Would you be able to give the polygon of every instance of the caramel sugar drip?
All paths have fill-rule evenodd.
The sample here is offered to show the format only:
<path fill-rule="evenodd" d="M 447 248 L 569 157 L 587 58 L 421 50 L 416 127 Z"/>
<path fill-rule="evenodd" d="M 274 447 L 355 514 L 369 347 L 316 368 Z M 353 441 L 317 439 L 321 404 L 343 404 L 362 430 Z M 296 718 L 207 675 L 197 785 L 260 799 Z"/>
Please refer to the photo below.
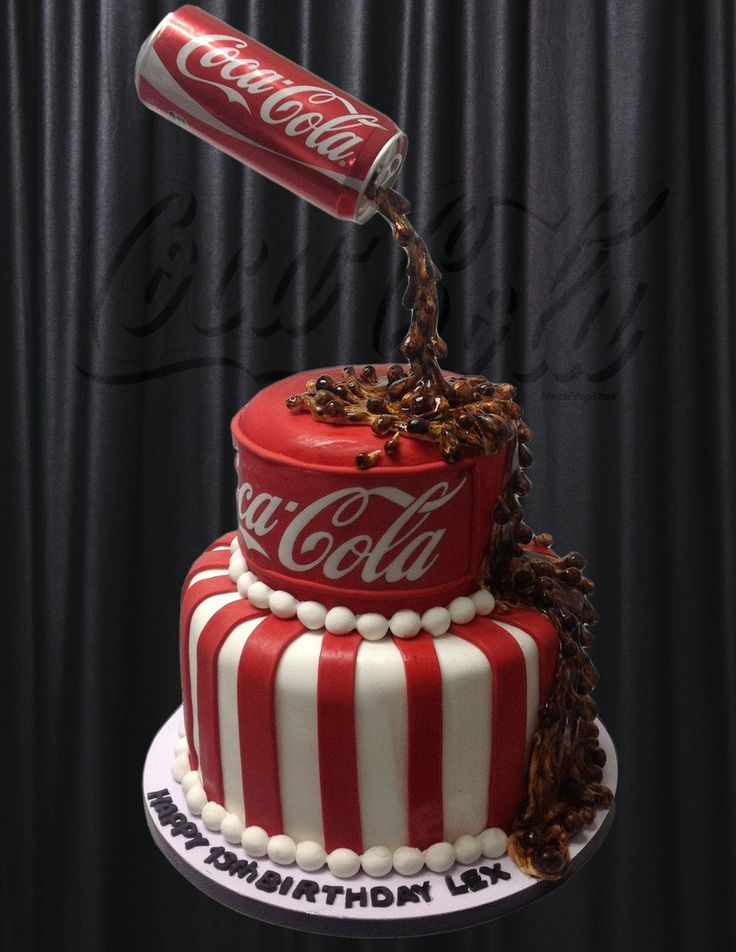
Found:
<path fill-rule="evenodd" d="M 356 455 L 356 465 L 363 469 L 376 465 L 384 451 L 390 455 L 398 453 L 401 435 L 437 443 L 443 460 L 451 463 L 459 461 L 465 448 L 474 447 L 486 454 L 496 453 L 513 438 L 520 411 L 512 399 L 515 391 L 512 385 L 492 383 L 482 376 L 444 377 L 438 362 L 448 351 L 438 331 L 438 301 L 436 285 L 440 277 L 426 246 L 407 218 L 410 208 L 408 200 L 394 190 L 377 189 L 373 197 L 380 213 L 390 224 L 394 240 L 406 250 L 408 283 L 402 302 L 411 312 L 410 326 L 401 348 L 409 367 L 395 364 L 388 368 L 387 377 L 380 381 L 373 366 L 363 367 L 357 374 L 352 366 L 343 369 L 343 379 L 337 380 L 326 374 L 306 384 L 305 392 L 290 397 L 287 401 L 288 408 L 307 410 L 316 418 L 334 424 L 364 424 L 370 426 L 375 435 L 385 439 L 383 449 L 369 449 Z"/>
<path fill-rule="evenodd" d="M 548 533 L 535 536 L 523 520 L 523 510 L 518 498 L 527 494 L 532 486 L 522 467 L 531 465 L 532 457 L 526 444 L 532 433 L 522 421 L 518 427 L 516 446 L 510 454 L 504 489 L 494 511 L 494 523 L 480 575 L 497 599 L 497 611 L 503 613 L 509 605 L 522 604 L 537 608 L 548 616 L 558 633 L 560 648 L 551 696 L 539 710 L 537 729 L 533 737 L 526 783 L 526 796 L 509 836 L 509 854 L 522 871 L 545 880 L 561 879 L 570 863 L 569 839 L 594 820 L 597 808 L 609 808 L 613 800 L 612 792 L 601 783 L 606 756 L 598 741 L 597 708 L 590 695 L 598 680 L 598 673 L 585 649 L 594 642 L 588 626 L 597 620 L 597 613 L 588 599 L 595 586 L 583 573 L 585 559 L 576 551 L 561 557 L 539 554 L 521 546 L 534 540 L 549 549 L 553 539 Z"/>
<path fill-rule="evenodd" d="M 601 782 L 606 753 L 599 747 L 595 704 L 590 696 L 599 676 L 585 649 L 593 643 L 588 626 L 598 618 L 587 596 L 593 592 L 593 583 L 583 575 L 584 557 L 574 552 L 562 557 L 530 551 L 523 546 L 535 540 L 549 550 L 553 538 L 545 533 L 536 536 L 524 521 L 520 500 L 532 486 L 523 469 L 533 462 L 527 444 L 532 436 L 515 401 L 513 385 L 492 383 L 480 376 L 443 377 L 438 361 L 447 351 L 438 331 L 436 284 L 440 277 L 423 242 L 408 221 L 409 202 L 394 190 L 378 189 L 373 199 L 391 226 L 394 239 L 408 254 L 408 285 L 402 303 L 411 310 L 411 323 L 401 348 L 409 367 L 394 363 L 380 381 L 374 367 L 344 367 L 340 381 L 326 374 L 307 382 L 305 392 L 288 398 L 287 407 L 309 411 L 315 418 L 333 424 L 364 424 L 385 441 L 382 449 L 368 449 L 355 457 L 358 468 L 374 466 L 384 453 L 397 454 L 401 436 L 433 441 L 448 464 L 458 462 L 468 447 L 492 455 L 511 443 L 504 489 L 493 512 L 493 526 L 479 573 L 479 582 L 490 589 L 497 601 L 497 611 L 502 614 L 510 605 L 527 605 L 546 613 L 558 633 L 560 649 L 551 696 L 540 709 L 537 729 L 533 737 L 524 800 L 509 837 L 509 854 L 525 873 L 547 880 L 561 879 L 569 866 L 569 839 L 594 820 L 597 808 L 611 805 L 612 794 Z"/>

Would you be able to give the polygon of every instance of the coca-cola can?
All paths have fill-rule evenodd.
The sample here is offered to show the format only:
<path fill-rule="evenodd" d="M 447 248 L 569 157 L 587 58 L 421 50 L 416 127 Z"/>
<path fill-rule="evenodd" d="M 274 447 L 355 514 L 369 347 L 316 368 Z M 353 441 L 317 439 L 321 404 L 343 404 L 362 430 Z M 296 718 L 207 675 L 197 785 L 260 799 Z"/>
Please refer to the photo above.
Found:
<path fill-rule="evenodd" d="M 146 106 L 338 218 L 365 223 L 377 209 L 366 193 L 376 186 L 390 187 L 398 174 L 407 148 L 407 137 L 390 118 L 194 5 L 186 5 L 167 15 L 142 45 L 136 62 L 135 81 L 139 97 Z"/>

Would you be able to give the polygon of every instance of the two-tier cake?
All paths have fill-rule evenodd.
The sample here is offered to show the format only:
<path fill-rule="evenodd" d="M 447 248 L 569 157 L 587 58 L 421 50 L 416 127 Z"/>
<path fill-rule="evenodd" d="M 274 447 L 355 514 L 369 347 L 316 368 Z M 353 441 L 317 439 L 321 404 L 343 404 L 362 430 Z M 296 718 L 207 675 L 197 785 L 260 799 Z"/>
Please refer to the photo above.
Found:
<path fill-rule="evenodd" d="M 179 743 L 173 771 L 185 791 L 188 808 L 249 854 L 313 870 L 327 864 L 334 875 L 415 873 L 425 865 L 435 871 L 502 854 L 527 797 L 528 766 L 541 708 L 553 690 L 561 638 L 547 613 L 488 587 L 506 553 L 503 538 L 521 474 L 518 412 L 509 388 L 494 391 L 495 410 L 512 426 L 512 436 L 497 453 L 467 452 L 454 464 L 445 463 L 432 440 L 402 439 L 399 452 L 382 452 L 366 470 L 356 467 L 356 458 L 382 444 L 362 422 L 327 426 L 315 415 L 286 408 L 294 392 L 340 392 L 341 369 L 299 374 L 262 390 L 233 418 L 232 431 L 236 451 L 238 531 L 217 539 L 193 565 L 184 584 L 181 613 L 181 666 L 185 735 Z M 547 538 L 528 538 L 522 547 L 530 565 L 554 562 Z"/>

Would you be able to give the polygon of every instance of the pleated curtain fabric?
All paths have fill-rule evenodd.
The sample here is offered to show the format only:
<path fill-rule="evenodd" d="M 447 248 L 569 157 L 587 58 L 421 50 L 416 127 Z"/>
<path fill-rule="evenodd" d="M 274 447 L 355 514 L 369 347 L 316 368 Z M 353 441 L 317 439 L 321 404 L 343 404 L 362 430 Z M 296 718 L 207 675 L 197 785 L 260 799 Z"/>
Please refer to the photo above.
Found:
<path fill-rule="evenodd" d="M 441 271 L 442 332 L 449 344 L 448 367 L 513 382 L 534 433 L 528 520 L 537 531 L 552 531 L 557 551 L 583 551 L 600 615 L 593 656 L 602 675 L 595 699 L 618 748 L 621 778 L 615 826 L 603 849 L 579 876 L 524 912 L 462 934 L 463 947 L 585 950 L 730 948 L 736 941 L 733 903 L 736 694 L 734 579 L 734 9 L 732 1 L 536 0 L 200 0 L 209 11 L 389 114 L 410 137 L 409 153 L 398 183 Z M 334 364 L 395 360 L 408 318 L 401 306 L 405 261 L 378 217 L 361 227 L 333 219 L 142 107 L 132 81 L 137 48 L 174 3 L 5 0 L 2 9 L 2 186 L 0 193 L 2 330 L 2 649 L 3 927 L 10 949 L 322 949 L 340 942 L 270 927 L 231 913 L 196 891 L 158 854 L 144 822 L 139 785 L 145 750 L 157 729 L 180 702 L 177 645 L 178 590 L 189 565 L 210 541 L 234 526 L 234 474 L 229 419 L 261 386 L 291 372 Z"/>

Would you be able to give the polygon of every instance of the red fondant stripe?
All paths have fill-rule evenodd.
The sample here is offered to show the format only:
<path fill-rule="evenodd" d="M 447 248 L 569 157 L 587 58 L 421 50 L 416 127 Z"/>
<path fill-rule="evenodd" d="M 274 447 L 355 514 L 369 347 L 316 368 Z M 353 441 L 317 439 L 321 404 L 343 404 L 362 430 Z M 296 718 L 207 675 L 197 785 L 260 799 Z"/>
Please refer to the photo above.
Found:
<path fill-rule="evenodd" d="M 182 598 L 180 616 L 180 665 L 185 731 L 189 746 L 189 756 L 190 766 L 193 770 L 198 768 L 198 759 L 194 744 L 192 692 L 189 657 L 190 629 L 193 614 L 199 604 L 209 597 L 235 592 L 235 587 L 228 577 L 216 577 L 198 582 L 184 590 Z"/>
<path fill-rule="evenodd" d="M 407 767 L 408 825 L 410 845 L 423 849 L 443 840 L 442 746 L 443 730 L 442 680 L 440 667 L 432 637 L 424 632 L 410 640 L 393 638 L 404 662 L 407 690 L 408 732 Z"/>
<path fill-rule="evenodd" d="M 484 653 L 490 664 L 492 681 L 491 726 L 491 753 L 487 825 L 509 831 L 522 799 L 525 764 L 527 694 L 525 661 L 522 650 L 511 634 L 486 618 L 477 618 L 472 622 L 451 629 L 453 634 L 475 645 Z"/>
<path fill-rule="evenodd" d="M 291 641 L 303 634 L 305 627 L 297 620 L 283 620 L 269 614 L 249 637 L 241 655 L 238 671 L 238 716 L 240 731 L 240 749 L 245 811 L 247 824 L 261 826 L 271 835 L 283 833 L 278 764 L 277 735 L 275 717 L 275 677 L 281 655 Z"/>
<path fill-rule="evenodd" d="M 188 586 L 192 579 L 199 573 L 206 570 L 217 569 L 222 569 L 227 570 L 229 566 L 231 552 L 222 550 L 218 551 L 210 551 L 208 550 L 199 557 L 192 565 L 184 581 L 184 587 Z"/>
<path fill-rule="evenodd" d="M 199 746 L 198 754 L 203 785 L 209 800 L 221 804 L 225 803 L 221 756 L 218 693 L 218 658 L 221 649 L 233 629 L 243 622 L 266 614 L 245 600 L 241 600 L 228 604 L 218 611 L 203 628 L 197 643 L 197 711 Z"/>
<path fill-rule="evenodd" d="M 339 847 L 347 847 L 359 853 L 363 852 L 360 812 L 354 701 L 355 693 L 355 673 L 357 654 L 362 640 L 359 634 L 340 636 L 325 633 L 322 642 L 318 672 L 317 709 L 319 766 L 323 825 L 325 848 L 328 852 Z"/>
<path fill-rule="evenodd" d="M 540 706 L 548 699 L 553 685 L 555 672 L 559 651 L 559 637 L 551 621 L 544 613 L 531 608 L 519 607 L 512 607 L 502 615 L 498 614 L 498 621 L 505 622 L 522 630 L 531 636 L 537 645 L 539 668 L 539 700 Z"/>
<path fill-rule="evenodd" d="M 221 536 L 209 545 L 206 551 L 211 551 L 217 547 L 226 546 L 229 548 L 233 539 L 237 535 L 236 531 L 231 531 Z"/>

